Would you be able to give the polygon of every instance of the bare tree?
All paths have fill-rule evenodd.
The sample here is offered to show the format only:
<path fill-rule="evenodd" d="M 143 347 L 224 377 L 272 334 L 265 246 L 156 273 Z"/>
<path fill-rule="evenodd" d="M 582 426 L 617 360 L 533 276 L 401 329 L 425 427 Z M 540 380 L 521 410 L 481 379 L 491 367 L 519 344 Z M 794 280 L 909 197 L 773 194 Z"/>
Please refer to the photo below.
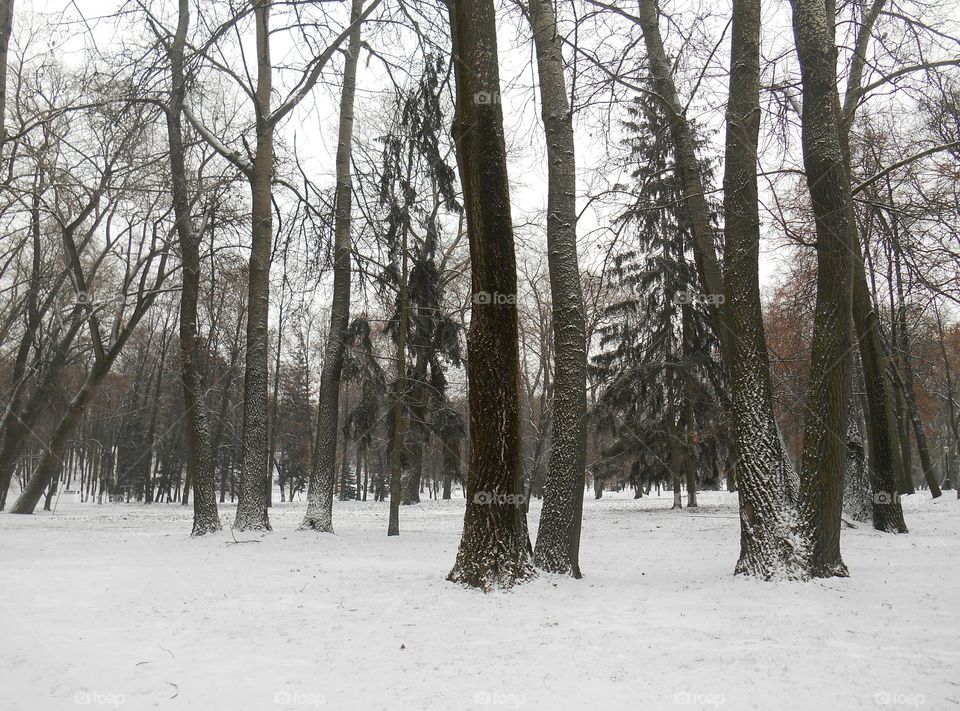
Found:
<path fill-rule="evenodd" d="M 316 444 L 314 450 L 308 492 L 308 505 L 301 528 L 312 529 L 323 532 L 333 532 L 332 509 L 335 477 L 340 383 L 346 345 L 345 341 L 349 322 L 350 302 L 352 177 L 351 160 L 354 103 L 357 69 L 361 45 L 362 0 L 353 0 L 351 12 L 351 27 L 343 72 L 343 87 L 341 92 L 339 133 L 336 160 L 335 234 L 334 251 L 334 281 L 329 330 L 321 375 Z"/>
<path fill-rule="evenodd" d="M 516 265 L 499 86 L 496 22 L 493 0 L 455 0 L 449 4 L 457 89 L 456 115 L 453 131 L 457 146 L 470 246 L 473 302 L 468 338 L 470 437 L 471 441 L 464 529 L 450 581 L 488 590 L 496 586 L 508 588 L 535 574 L 530 558 L 523 494 L 520 424 L 519 362 Z"/>
<path fill-rule="evenodd" d="M 575 151 L 572 110 L 567 98 L 561 40 L 557 33 L 556 11 L 552 0 L 529 0 L 529 16 L 536 49 L 542 114 L 547 147 L 548 169 L 547 244 L 550 277 L 554 350 L 553 409 L 550 456 L 534 559 L 537 566 L 547 571 L 580 577 L 579 550 L 585 472 L 586 362 L 585 318 L 577 251 L 577 221 Z"/>
<path fill-rule="evenodd" d="M 817 286 L 811 353 L 810 381 L 807 393 L 801 473 L 801 515 L 806 535 L 810 537 L 810 566 L 814 577 L 846 576 L 848 572 L 840 554 L 840 535 L 850 377 L 852 282 L 852 198 L 839 125 L 839 104 L 836 92 L 836 47 L 826 6 L 818 0 L 793 0 L 793 25 L 802 78 L 802 138 L 806 179 L 816 220 Z"/>

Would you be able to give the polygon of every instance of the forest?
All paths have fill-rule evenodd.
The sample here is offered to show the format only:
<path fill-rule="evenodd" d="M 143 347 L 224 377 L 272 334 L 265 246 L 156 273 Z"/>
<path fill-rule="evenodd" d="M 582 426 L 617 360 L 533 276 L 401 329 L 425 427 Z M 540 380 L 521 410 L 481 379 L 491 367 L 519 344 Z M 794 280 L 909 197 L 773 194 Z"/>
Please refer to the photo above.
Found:
<path fill-rule="evenodd" d="M 207 581 L 203 595 L 280 565 L 303 592 L 328 564 L 345 592 L 326 601 L 381 613 L 401 633 L 410 596 L 372 591 L 415 572 L 416 600 L 438 594 L 455 617 L 464 604 L 482 618 L 513 603 L 553 616 L 594 599 L 608 613 L 629 599 L 629 581 L 662 555 L 663 597 L 695 568 L 699 593 L 678 607 L 705 616 L 712 589 L 764 600 L 754 624 L 768 624 L 774 608 L 813 599 L 830 608 L 839 589 L 854 591 L 840 625 L 894 602 L 875 599 L 879 572 L 899 578 L 899 608 L 956 609 L 960 501 L 960 11 L 954 0 L 733 0 L 721 4 L 661 0 L 0 0 L 0 541 L 0 605 L 22 612 L 35 560 L 45 594 L 135 537 L 149 556 L 195 559 L 185 578 Z M 957 660 L 955 612 L 953 622 L 898 632 L 899 643 L 928 649 L 927 661 L 885 658 L 853 702 L 842 682 L 787 700 L 786 682 L 766 680 L 766 698 L 741 699 L 714 663 L 700 686 L 665 681 L 645 698 L 655 707 L 818 708 L 959 703 L 955 682 L 907 683 Z M 269 686 L 273 701 L 210 699 L 159 676 L 149 691 L 164 706 L 182 693 L 198 708 L 367 707 L 335 687 Z M 538 673 L 535 687 L 475 684 L 464 698 L 450 697 L 453 676 L 430 702 L 407 695 L 393 705 L 412 708 L 540 705 Z M 69 701 L 120 706 L 141 692 L 116 680 L 71 686 Z M 338 660 L 338 675 L 389 661 L 385 649 Z M 253 586 L 240 618 L 287 597 Z M 3 708 L 37 708 L 16 685 L 0 695 Z M 631 645 L 587 636 L 616 665 Z M 163 585 L 174 578 L 130 564 L 123 575 Z M 149 615 L 144 586 L 117 614 Z M 0 661 L 34 658 L 15 636 Z M 479 665 L 483 652 L 459 649 L 443 656 Z M 113 605 L 94 584 L 81 605 Z M 573 707 L 574 685 L 548 708 Z M 464 603 L 462 587 L 494 594 Z M 877 686 L 899 666 L 897 686 Z M 859 644 L 887 644 L 869 632 Z M 627 702 L 610 690 L 611 709 Z"/>

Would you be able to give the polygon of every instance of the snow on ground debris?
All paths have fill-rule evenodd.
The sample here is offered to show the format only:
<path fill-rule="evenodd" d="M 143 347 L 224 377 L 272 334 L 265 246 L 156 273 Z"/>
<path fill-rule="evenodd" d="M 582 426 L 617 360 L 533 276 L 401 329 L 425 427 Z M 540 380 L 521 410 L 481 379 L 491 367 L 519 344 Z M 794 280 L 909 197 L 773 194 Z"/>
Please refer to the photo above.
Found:
<path fill-rule="evenodd" d="M 279 504 L 270 512 L 275 531 L 266 535 L 219 535 L 190 541 L 190 510 L 177 505 L 85 505 L 61 501 L 55 515 L 0 516 L 0 711 L 91 709 L 196 709 L 206 711 L 461 709 L 948 709 L 960 706 L 960 650 L 956 604 L 960 504 L 950 491 L 934 502 L 922 494 L 904 498 L 911 534 L 899 537 L 862 528 L 844 531 L 843 552 L 852 578 L 800 583 L 767 583 L 732 576 L 739 545 L 735 494 L 702 491 L 699 510 L 670 511 L 671 495 L 634 500 L 625 494 L 585 500 L 581 581 L 544 575 L 509 592 L 482 594 L 444 581 L 456 557 L 464 500 L 431 501 L 401 510 L 401 537 L 386 537 L 386 504 L 335 502 L 336 536 L 296 531 L 305 503 Z M 534 532 L 540 506 L 534 504 L 530 521 Z M 234 511 L 221 509 L 225 523 Z"/>

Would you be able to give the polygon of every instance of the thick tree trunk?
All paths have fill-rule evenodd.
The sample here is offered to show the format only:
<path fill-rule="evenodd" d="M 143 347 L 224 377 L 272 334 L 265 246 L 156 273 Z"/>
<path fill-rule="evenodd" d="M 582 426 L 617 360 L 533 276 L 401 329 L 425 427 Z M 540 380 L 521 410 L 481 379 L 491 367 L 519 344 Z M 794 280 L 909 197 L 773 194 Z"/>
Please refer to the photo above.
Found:
<path fill-rule="evenodd" d="M 811 573 L 817 577 L 846 576 L 848 572 L 840 554 L 840 536 L 850 376 L 852 285 L 851 194 L 839 127 L 839 103 L 836 91 L 836 51 L 832 31 L 833 25 L 822 0 L 793 0 L 793 25 L 803 84 L 802 139 L 806 177 L 816 221 L 817 245 L 817 294 L 811 350 L 810 381 L 807 394 L 801 473 L 801 515 L 805 534 L 809 536 Z"/>
<path fill-rule="evenodd" d="M 577 250 L 576 170 L 572 111 L 567 100 L 561 39 L 557 34 L 554 0 L 529 0 L 529 13 L 536 50 L 543 123 L 546 137 L 548 168 L 547 243 L 551 293 L 554 348 L 554 383 L 550 458 L 543 492 L 544 498 L 534 556 L 535 565 L 545 571 L 580 577 L 579 550 L 586 454 L 586 372 L 585 317 Z"/>
<path fill-rule="evenodd" d="M 193 537 L 219 531 L 221 526 L 217 507 L 212 455 L 203 375 L 201 362 L 204 345 L 198 334 L 197 309 L 200 287 L 200 261 L 199 250 L 200 236 L 196 234 L 191 220 L 182 134 L 182 111 L 185 94 L 183 55 L 189 24 L 190 0 L 179 0 L 179 22 L 170 50 L 172 89 L 167 115 L 168 140 L 170 153 L 173 204 L 182 262 L 182 285 L 179 320 L 181 374 L 186 418 L 186 445 L 187 477 L 192 483 L 194 495 Z"/>
<path fill-rule="evenodd" d="M 352 200 L 352 180 L 351 161 L 354 103 L 358 62 L 361 46 L 361 0 L 353 0 L 351 13 L 352 27 L 346 52 L 343 85 L 340 100 L 340 117 L 336 163 L 336 192 L 334 238 L 334 279 L 330 321 L 320 385 L 316 444 L 314 452 L 308 489 L 308 503 L 301 529 L 311 529 L 323 532 L 333 532 L 332 510 L 336 464 L 340 380 L 345 350 L 350 308 L 350 279 Z"/>
<path fill-rule="evenodd" d="M 496 587 L 508 588 L 536 574 L 528 548 L 523 492 L 520 417 L 518 322 L 516 299 L 517 276 L 501 108 L 499 101 L 499 77 L 494 4 L 492 0 L 452 0 L 450 7 L 457 94 L 453 133 L 456 140 L 470 246 L 472 294 L 506 295 L 507 304 L 498 299 L 474 298 L 468 337 L 470 435 L 471 443 L 464 528 L 456 560 L 447 580 L 487 590 Z"/>
<path fill-rule="evenodd" d="M 806 561 L 796 545 L 797 514 L 790 502 L 790 467 L 774 416 L 769 358 L 763 321 L 758 272 L 760 230 L 757 178 L 757 155 L 760 118 L 759 77 L 760 0 L 735 0 L 731 40 L 731 68 L 726 134 L 724 186 L 724 219 L 725 223 L 723 315 L 731 336 L 731 353 L 725 360 L 730 381 L 734 447 L 740 457 L 730 456 L 727 468 L 727 490 L 736 490 L 739 497 L 741 546 L 736 572 L 766 579 L 780 578 L 801 579 L 806 577 Z"/>
<path fill-rule="evenodd" d="M 256 144 L 254 161 L 248 176 L 252 197 L 252 238 L 248 274 L 248 291 L 243 414 L 243 458 L 239 481 L 239 493 L 234 528 L 243 531 L 271 531 L 267 507 L 268 465 L 267 454 L 269 281 L 273 237 L 272 226 L 272 188 L 274 149 L 273 124 L 270 119 L 272 84 L 269 24 L 270 1 L 266 0 L 253 0 L 256 29 L 257 70 L 256 105 Z"/>

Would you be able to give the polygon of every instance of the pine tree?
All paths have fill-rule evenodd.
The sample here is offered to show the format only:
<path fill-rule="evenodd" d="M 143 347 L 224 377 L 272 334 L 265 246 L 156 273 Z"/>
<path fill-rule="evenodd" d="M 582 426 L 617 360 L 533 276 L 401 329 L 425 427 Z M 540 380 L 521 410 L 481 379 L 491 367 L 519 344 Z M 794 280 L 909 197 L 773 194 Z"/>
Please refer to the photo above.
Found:
<path fill-rule="evenodd" d="M 593 374 L 606 383 L 597 405 L 597 426 L 616 435 L 615 442 L 604 454 L 637 457 L 647 468 L 661 464 L 671 471 L 675 495 L 674 508 L 681 508 L 680 483 L 686 477 L 691 505 L 695 505 L 697 451 L 714 451 L 698 431 L 720 414 L 727 389 L 717 355 L 719 348 L 692 256 L 692 235 L 676 173 L 667 120 L 661 104 L 646 92 L 636 99 L 625 124 L 632 184 L 620 188 L 631 192 L 635 200 L 618 219 L 631 228 L 635 246 L 615 256 L 613 273 L 623 289 L 624 297 L 606 309 L 606 323 L 600 330 L 600 344 L 604 351 L 593 359 Z M 708 436 L 714 440 L 725 436 L 724 430 L 712 428 Z M 706 162 L 700 167 L 707 182 L 712 174 Z"/>

